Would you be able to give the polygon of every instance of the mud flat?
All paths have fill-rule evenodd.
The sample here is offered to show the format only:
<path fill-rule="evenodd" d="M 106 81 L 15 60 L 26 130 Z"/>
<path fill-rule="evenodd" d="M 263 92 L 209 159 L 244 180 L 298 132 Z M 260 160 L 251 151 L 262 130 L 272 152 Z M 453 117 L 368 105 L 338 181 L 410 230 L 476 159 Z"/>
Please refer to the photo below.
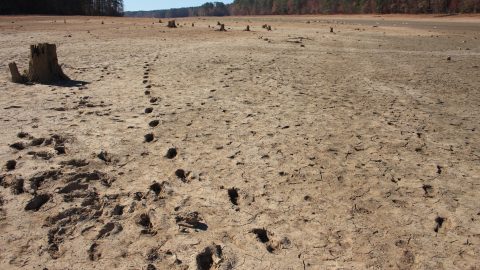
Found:
<path fill-rule="evenodd" d="M 71 17 L 0 17 L 0 166 L 0 269 L 406 269 L 476 269 L 480 263 L 480 16 L 301 16 L 269 17 L 191 18 L 177 19 L 178 28 L 168 28 L 154 19 Z M 75 81 L 53 85 L 23 85 L 10 82 L 6 65 L 14 60 L 22 71 L 28 67 L 29 44 L 55 42 L 62 70 Z M 215 31 L 219 19 L 227 31 Z M 261 27 L 270 24 L 272 32 Z"/>

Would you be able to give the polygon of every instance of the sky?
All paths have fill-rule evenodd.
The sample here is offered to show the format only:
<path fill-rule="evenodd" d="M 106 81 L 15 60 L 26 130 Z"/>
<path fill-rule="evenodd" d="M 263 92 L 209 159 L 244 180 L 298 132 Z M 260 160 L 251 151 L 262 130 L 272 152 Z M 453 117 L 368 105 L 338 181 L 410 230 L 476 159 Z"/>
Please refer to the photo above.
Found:
<path fill-rule="evenodd" d="M 162 0 L 124 0 L 124 6 L 125 11 L 151 10 L 164 9 L 184 7 L 188 7 L 199 6 L 207 2 L 219 2 L 222 0 Z M 234 2 L 233 0 L 227 0 L 221 2 L 228 3 Z"/>

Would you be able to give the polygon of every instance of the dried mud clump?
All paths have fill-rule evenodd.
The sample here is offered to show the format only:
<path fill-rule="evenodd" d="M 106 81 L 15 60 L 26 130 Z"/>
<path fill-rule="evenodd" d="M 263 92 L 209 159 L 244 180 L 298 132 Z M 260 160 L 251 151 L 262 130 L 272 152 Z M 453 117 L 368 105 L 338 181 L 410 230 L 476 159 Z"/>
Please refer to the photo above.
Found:
<path fill-rule="evenodd" d="M 204 231 L 208 229 L 208 225 L 203 222 L 203 219 L 198 212 L 189 212 L 191 213 L 180 214 L 175 217 L 175 220 L 178 226 L 187 228 L 196 229 Z"/>
<path fill-rule="evenodd" d="M 17 178 L 15 177 L 12 182 L 11 185 L 11 190 L 14 195 L 18 195 L 23 193 L 25 192 L 24 187 L 24 179 L 22 178 Z"/>
<path fill-rule="evenodd" d="M 266 230 L 262 228 L 260 229 L 256 228 L 258 229 L 253 229 L 251 232 L 256 235 L 257 239 L 261 242 L 263 243 L 267 243 L 269 240 L 268 234 L 267 230 Z"/>
<path fill-rule="evenodd" d="M 24 143 L 22 142 L 17 142 L 12 144 L 11 143 L 10 148 L 20 151 L 25 149 L 26 147 Z"/>
<path fill-rule="evenodd" d="M 98 158 L 106 163 L 110 163 L 112 158 L 111 158 L 110 154 L 106 151 L 103 151 L 103 150 L 97 155 L 97 159 Z"/>
<path fill-rule="evenodd" d="M 148 143 L 148 142 L 152 142 L 154 139 L 154 135 L 153 133 L 149 133 L 145 135 L 144 136 L 144 141 Z"/>
<path fill-rule="evenodd" d="M 187 176 L 186 177 L 186 173 L 185 170 L 181 169 L 177 169 L 175 172 L 175 175 L 183 181 L 185 181 Z"/>
<path fill-rule="evenodd" d="M 40 210 L 40 208 L 50 200 L 51 196 L 47 194 L 40 194 L 42 195 L 37 195 L 28 202 L 25 208 L 26 211 L 32 211 L 36 212 L 36 211 Z"/>
<path fill-rule="evenodd" d="M 236 206 L 238 205 L 238 197 L 239 199 L 238 189 L 234 188 L 230 188 L 229 190 L 228 188 L 228 195 L 232 204 Z"/>
<path fill-rule="evenodd" d="M 83 159 L 72 159 L 67 161 L 61 162 L 61 165 L 71 166 L 72 167 L 84 167 L 88 165 L 89 163 L 89 162 Z"/>
<path fill-rule="evenodd" d="M 440 229 L 443 225 L 444 221 L 445 223 L 445 218 L 443 217 L 437 216 L 435 219 L 435 224 L 436 222 L 434 230 L 437 234 L 438 233 Z"/>
<path fill-rule="evenodd" d="M 137 220 L 137 224 L 143 228 L 141 231 L 142 234 L 153 234 L 152 228 L 153 230 L 153 225 L 152 223 L 149 215 L 145 213 L 142 213 Z"/>
<path fill-rule="evenodd" d="M 177 155 L 177 149 L 175 148 L 169 148 L 167 151 L 166 155 L 164 156 L 168 159 L 172 159 L 176 157 Z"/>
<path fill-rule="evenodd" d="M 5 168 L 6 166 L 7 171 L 11 171 L 15 169 L 17 164 L 18 163 L 14 160 L 8 160 L 6 163 Z"/>
<path fill-rule="evenodd" d="M 99 232 L 97 236 L 97 239 L 99 239 L 107 237 L 110 235 L 116 234 L 120 233 L 123 229 L 122 225 L 120 223 L 116 222 L 110 222 L 106 224 L 105 224 Z"/>
<path fill-rule="evenodd" d="M 154 182 L 150 187 L 149 189 L 153 192 L 154 192 L 155 195 L 158 196 L 162 190 L 162 185 L 160 183 Z"/>
<path fill-rule="evenodd" d="M 153 128 L 154 127 L 158 126 L 160 122 L 158 121 L 160 120 L 153 120 L 149 122 L 149 126 Z"/>
<path fill-rule="evenodd" d="M 213 244 L 214 245 L 206 247 L 202 252 L 201 252 L 196 256 L 196 260 L 197 270 L 207 270 L 216 269 L 216 268 L 223 260 L 222 256 L 223 256 L 221 247 L 222 246 Z"/>
<path fill-rule="evenodd" d="M 257 228 L 250 231 L 252 233 L 256 236 L 257 240 L 263 244 L 265 244 L 266 250 L 270 253 L 275 253 L 283 246 L 289 246 L 290 244 L 290 240 L 286 238 L 285 237 L 282 241 L 278 241 L 271 238 L 272 233 L 263 228 Z"/>

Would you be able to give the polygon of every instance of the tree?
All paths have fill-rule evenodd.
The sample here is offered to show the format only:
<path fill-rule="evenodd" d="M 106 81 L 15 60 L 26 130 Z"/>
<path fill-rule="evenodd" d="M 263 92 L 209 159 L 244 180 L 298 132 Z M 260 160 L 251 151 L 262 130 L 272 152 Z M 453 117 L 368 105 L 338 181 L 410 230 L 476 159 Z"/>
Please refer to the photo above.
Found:
<path fill-rule="evenodd" d="M 114 16 L 123 16 L 123 0 L 71 0 L 67 1 L 63 0 L 0 0 L 0 14 L 34 14 L 57 15 L 91 15 Z"/>

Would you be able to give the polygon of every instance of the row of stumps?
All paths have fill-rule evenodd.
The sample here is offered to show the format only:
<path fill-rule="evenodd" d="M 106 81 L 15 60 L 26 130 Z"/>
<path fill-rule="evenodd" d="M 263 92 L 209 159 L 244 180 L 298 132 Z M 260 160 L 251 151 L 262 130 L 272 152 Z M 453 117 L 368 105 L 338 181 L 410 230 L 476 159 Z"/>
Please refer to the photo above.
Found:
<path fill-rule="evenodd" d="M 177 24 L 175 20 L 172 20 L 167 22 L 167 27 L 170 28 L 177 28 Z M 217 21 L 217 26 L 219 26 L 219 29 L 216 31 L 227 31 L 225 27 L 225 24 L 218 22 Z M 250 27 L 248 24 L 244 30 L 245 31 L 250 31 Z M 262 27 L 264 28 L 270 31 L 271 31 L 271 26 L 268 26 L 268 28 L 266 27 Z M 194 25 L 196 24 L 192 23 L 192 27 L 196 26 Z M 159 24 L 160 23 L 163 21 L 159 20 Z M 209 27 L 210 29 L 210 26 Z"/>
<path fill-rule="evenodd" d="M 56 48 L 56 44 L 43 43 L 30 46 L 30 58 L 28 71 L 26 70 L 21 74 L 18 69 L 17 65 L 14 61 L 8 64 L 13 83 L 39 83 L 46 84 L 59 81 L 67 81 L 71 79 L 64 73 L 58 62 Z M 177 28 L 176 20 L 170 20 L 167 25 L 170 28 Z M 216 22 L 219 27 L 218 31 L 226 31 L 224 23 Z M 272 30 L 271 26 L 266 24 L 261 27 L 269 31 Z M 248 24 L 244 31 L 250 31 L 250 27 Z M 333 27 L 330 27 L 330 32 L 333 32 Z"/>

